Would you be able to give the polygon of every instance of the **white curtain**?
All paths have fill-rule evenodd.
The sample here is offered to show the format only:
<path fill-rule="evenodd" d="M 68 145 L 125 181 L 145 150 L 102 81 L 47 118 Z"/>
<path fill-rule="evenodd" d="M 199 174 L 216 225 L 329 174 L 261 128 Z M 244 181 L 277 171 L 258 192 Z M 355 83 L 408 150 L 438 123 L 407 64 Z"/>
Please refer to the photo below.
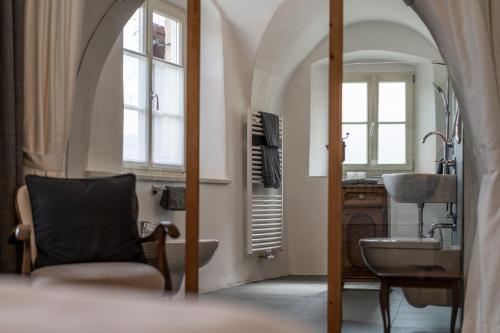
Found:
<path fill-rule="evenodd" d="M 463 333 L 500 333 L 500 150 L 500 0 L 406 0 L 421 17 L 433 35 L 445 60 L 463 110 L 465 125 L 469 127 L 470 137 L 474 158 L 466 163 L 475 163 L 480 187 L 477 211 L 477 222 L 472 254 L 467 279 L 463 329 Z M 463 223 L 475 223 L 467 220 Z"/>
<path fill-rule="evenodd" d="M 67 143 L 73 107 L 73 100 L 76 76 L 80 52 L 80 41 L 85 0 L 25 0 L 25 54 L 24 89 L 25 98 L 24 121 L 24 165 L 25 173 L 59 176 L 64 176 Z"/>

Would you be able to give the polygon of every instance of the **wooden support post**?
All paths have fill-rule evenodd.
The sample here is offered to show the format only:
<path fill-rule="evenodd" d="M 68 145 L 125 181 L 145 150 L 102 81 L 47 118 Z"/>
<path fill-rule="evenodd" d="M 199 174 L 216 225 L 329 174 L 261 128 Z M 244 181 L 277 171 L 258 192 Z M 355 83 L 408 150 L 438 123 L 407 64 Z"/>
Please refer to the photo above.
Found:
<path fill-rule="evenodd" d="M 328 172 L 328 306 L 328 333 L 340 333 L 342 321 L 342 269 L 341 265 L 342 203 L 341 191 L 342 171 L 342 148 L 341 131 L 342 115 L 341 111 L 342 101 L 343 46 L 343 0 L 330 0 L 329 77 L 329 144 L 328 159 L 329 163 Z"/>
<path fill-rule="evenodd" d="M 198 279 L 199 237 L 199 159 L 200 117 L 199 113 L 200 103 L 200 61 L 201 7 L 200 0 L 188 0 L 187 29 L 187 64 L 186 87 L 186 248 L 185 271 L 185 289 L 186 293 L 197 294 L 199 283 Z"/>

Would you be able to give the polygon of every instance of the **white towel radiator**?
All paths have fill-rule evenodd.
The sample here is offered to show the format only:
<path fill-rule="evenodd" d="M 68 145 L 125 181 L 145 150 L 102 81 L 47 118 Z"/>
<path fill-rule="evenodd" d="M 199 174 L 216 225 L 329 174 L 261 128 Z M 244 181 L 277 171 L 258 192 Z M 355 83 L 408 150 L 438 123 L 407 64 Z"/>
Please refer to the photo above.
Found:
<path fill-rule="evenodd" d="M 269 254 L 273 250 L 282 250 L 283 240 L 283 229 L 284 225 L 283 216 L 283 185 L 284 181 L 283 174 L 283 116 L 280 116 L 280 146 L 279 151 L 282 182 L 280 189 L 272 189 L 264 188 L 262 173 L 262 156 L 260 144 L 259 140 L 264 140 L 264 133 L 260 113 L 249 111 L 247 115 L 246 137 L 247 157 L 247 254 L 260 254 L 265 253 Z"/>

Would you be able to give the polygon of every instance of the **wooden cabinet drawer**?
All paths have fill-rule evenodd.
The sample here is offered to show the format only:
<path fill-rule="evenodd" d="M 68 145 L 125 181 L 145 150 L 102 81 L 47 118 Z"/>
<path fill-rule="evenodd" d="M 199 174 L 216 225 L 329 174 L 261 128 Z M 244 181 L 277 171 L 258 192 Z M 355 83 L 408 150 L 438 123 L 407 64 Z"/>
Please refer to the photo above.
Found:
<path fill-rule="evenodd" d="M 385 209 L 378 207 L 353 207 L 353 208 L 344 208 L 343 224 L 342 228 L 343 232 L 342 241 L 343 245 L 342 258 L 342 266 L 345 268 L 351 268 L 357 270 L 369 270 L 363 260 L 359 240 L 363 238 L 387 237 L 387 217 Z"/>
<path fill-rule="evenodd" d="M 364 187 L 360 188 L 354 187 L 347 187 L 343 189 L 343 195 L 344 205 L 380 205 L 385 206 L 387 201 L 387 196 L 384 188 L 376 187 Z"/>
<path fill-rule="evenodd" d="M 359 240 L 363 238 L 384 237 L 388 237 L 388 216 L 387 195 L 384 187 L 380 185 L 363 186 L 347 186 L 343 187 L 343 198 L 344 202 L 343 209 L 342 244 L 342 269 L 343 281 L 355 281 L 375 279 L 375 275 L 371 272 L 363 261 Z"/>

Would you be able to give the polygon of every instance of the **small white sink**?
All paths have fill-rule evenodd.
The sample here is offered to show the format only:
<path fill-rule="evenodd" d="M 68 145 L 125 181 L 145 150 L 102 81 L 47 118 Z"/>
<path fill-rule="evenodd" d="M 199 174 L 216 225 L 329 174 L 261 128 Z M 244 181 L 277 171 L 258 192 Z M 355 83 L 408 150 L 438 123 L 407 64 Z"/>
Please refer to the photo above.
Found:
<path fill-rule="evenodd" d="M 454 203 L 457 201 L 456 186 L 456 175 L 427 174 L 419 173 L 398 173 L 394 174 L 383 174 L 384 185 L 390 197 L 397 202 L 406 203 Z"/>
<path fill-rule="evenodd" d="M 376 274 L 392 273 L 396 272 L 401 273 L 418 275 L 423 272 L 437 271 L 446 272 L 460 273 L 460 248 L 457 246 L 441 247 L 439 240 L 424 238 L 372 238 L 370 239 L 361 239 L 360 242 L 363 258 L 368 267 Z M 416 307 L 424 307 L 428 305 L 451 305 L 451 296 L 450 292 L 444 289 L 436 289 L 402 288 L 407 302 Z"/>
<path fill-rule="evenodd" d="M 439 240 L 427 238 L 402 238 L 375 238 L 361 239 L 360 244 L 364 260 L 369 268 L 375 273 L 408 272 L 406 273 L 437 270 L 446 271 L 459 271 L 459 267 L 460 251 L 455 248 L 446 247 L 442 247 Z"/>
<path fill-rule="evenodd" d="M 172 294 L 176 294 L 181 287 L 185 271 L 185 240 L 172 240 L 168 239 L 166 243 L 166 254 L 172 282 Z M 199 266 L 200 268 L 206 265 L 212 258 L 219 244 L 219 241 L 214 239 L 199 239 Z"/>

